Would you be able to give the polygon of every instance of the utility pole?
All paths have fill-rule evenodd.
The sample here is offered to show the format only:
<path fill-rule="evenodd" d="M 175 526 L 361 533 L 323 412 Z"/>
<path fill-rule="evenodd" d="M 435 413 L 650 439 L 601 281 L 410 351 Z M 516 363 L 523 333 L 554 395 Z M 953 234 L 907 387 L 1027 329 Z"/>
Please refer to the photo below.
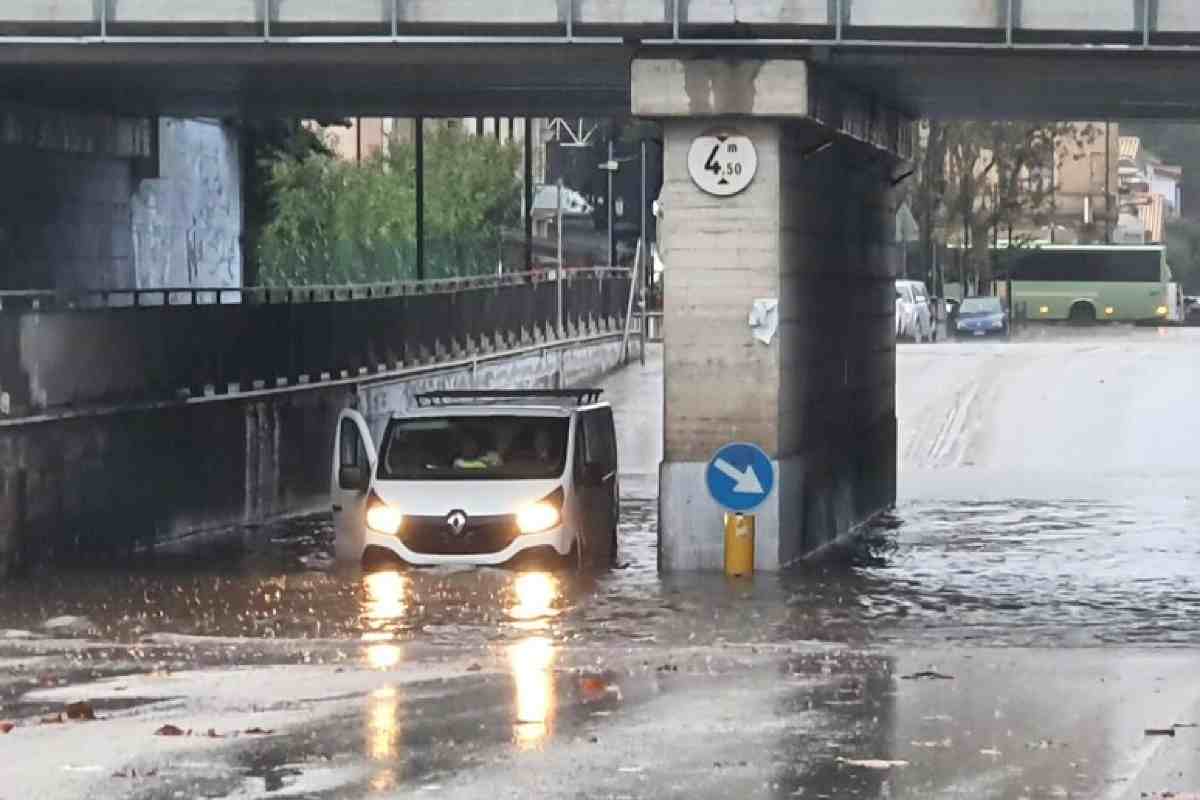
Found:
<path fill-rule="evenodd" d="M 524 231 L 525 262 L 522 272 L 531 270 L 533 263 L 532 227 L 533 219 L 532 213 L 533 195 L 533 128 L 530 117 L 525 117 L 524 124 L 523 158 L 524 162 L 524 218 L 523 223 Z"/>
<path fill-rule="evenodd" d="M 557 181 L 557 272 L 556 276 L 557 298 L 557 329 L 559 338 L 565 338 L 565 333 L 563 327 L 563 288 L 564 266 L 563 233 L 563 212 L 562 197 L 564 185 L 561 174 Z"/>
<path fill-rule="evenodd" d="M 614 223 L 614 175 L 616 164 L 614 156 L 614 144 L 611 129 L 608 145 L 608 161 L 605 166 L 607 174 L 607 196 L 606 203 L 607 213 L 609 266 L 616 266 L 616 255 Z"/>
<path fill-rule="evenodd" d="M 1112 226 L 1111 209 L 1112 203 L 1111 192 L 1110 171 L 1111 167 L 1110 160 L 1111 156 L 1110 125 L 1109 121 L 1105 121 L 1105 237 L 1106 244 L 1112 244 Z"/>
<path fill-rule="evenodd" d="M 424 239 L 425 228 L 424 189 L 425 166 L 424 151 L 424 117 L 418 116 L 415 120 L 415 161 L 416 183 L 415 189 L 416 259 L 416 273 L 418 282 L 426 279 L 426 273 Z"/>

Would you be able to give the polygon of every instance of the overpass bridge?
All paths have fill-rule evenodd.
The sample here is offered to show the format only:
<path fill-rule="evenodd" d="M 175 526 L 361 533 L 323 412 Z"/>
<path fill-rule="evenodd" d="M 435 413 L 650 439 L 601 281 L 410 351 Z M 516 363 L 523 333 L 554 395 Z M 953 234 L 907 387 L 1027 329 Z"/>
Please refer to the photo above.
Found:
<path fill-rule="evenodd" d="M 729 440 L 757 442 L 772 456 L 780 480 L 759 516 L 758 568 L 778 569 L 845 533 L 894 501 L 896 490 L 895 352 L 894 348 L 895 188 L 908 175 L 916 115 L 1096 119 L 1129 117 L 1200 118 L 1200 7 L 1191 0 L 653 0 L 174 0 L 8 0 L 0 14 L 0 97 L 16 103 L 131 115 L 434 115 L 631 114 L 661 122 L 665 165 L 659 245 L 665 261 L 665 424 L 660 486 L 660 561 L 667 570 L 712 569 L 721 566 L 721 517 L 702 487 L 708 457 Z M 11 124 L 3 136 L 37 146 L 42 128 Z M 751 330 L 750 316 L 772 324 Z"/>
<path fill-rule="evenodd" d="M 629 65 L 635 57 L 800 58 L 823 66 L 841 80 L 911 114 L 1040 115 L 1085 118 L 1196 116 L 1199 81 L 1190 65 L 1200 38 L 1200 9 L 1190 0 L 802 0 L 421 0 L 68 0 L 11 0 L 0 8 L 0 95 L 13 99 L 150 115 L 278 115 L 282 114 L 427 115 L 624 114 L 630 107 Z"/>

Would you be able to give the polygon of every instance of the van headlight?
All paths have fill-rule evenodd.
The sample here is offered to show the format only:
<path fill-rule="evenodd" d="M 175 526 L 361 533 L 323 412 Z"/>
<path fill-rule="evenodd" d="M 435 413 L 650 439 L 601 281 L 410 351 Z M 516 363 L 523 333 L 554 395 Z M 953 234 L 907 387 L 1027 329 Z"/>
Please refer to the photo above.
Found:
<path fill-rule="evenodd" d="M 537 533 L 556 526 L 561 521 L 561 514 L 559 510 L 545 500 L 531 505 L 518 512 L 516 519 L 518 527 L 522 534 L 528 534 Z"/>
<path fill-rule="evenodd" d="M 530 534 L 542 532 L 560 524 L 562 517 L 561 511 L 565 497 L 563 489 L 561 487 L 541 500 L 527 506 L 519 511 L 515 518 L 518 529 L 521 534 Z"/>
<path fill-rule="evenodd" d="M 367 527 L 374 531 L 388 535 L 394 535 L 398 534 L 403 523 L 403 516 L 398 509 L 388 504 L 376 495 L 372 494 L 368 502 L 366 513 L 366 521 Z"/>

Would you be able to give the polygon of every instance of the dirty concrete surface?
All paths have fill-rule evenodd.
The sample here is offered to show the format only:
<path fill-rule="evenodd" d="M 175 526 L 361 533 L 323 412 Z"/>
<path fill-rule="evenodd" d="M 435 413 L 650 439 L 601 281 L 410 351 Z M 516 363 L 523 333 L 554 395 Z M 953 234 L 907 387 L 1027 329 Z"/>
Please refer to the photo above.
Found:
<path fill-rule="evenodd" d="M 594 576 L 486 569 L 384 571 L 368 575 L 332 566 L 329 522 L 321 516 L 283 522 L 133 565 L 96 565 L 34 575 L 0 586 L 0 719 L 16 726 L 0 736 L 0 798 L 355 798 L 359 797 L 548 798 L 1181 798 L 1200 794 L 1200 428 L 1190 420 L 1200 388 L 1200 330 L 1103 330 L 1034 335 L 1011 343 L 903 345 L 897 354 L 902 498 L 896 510 L 835 559 L 784 575 L 729 581 L 720 576 L 659 576 L 655 570 L 655 483 L 662 365 L 655 359 L 612 377 L 608 385 L 623 438 L 622 566 Z M 85 700 L 96 720 L 65 719 L 66 704 Z"/>

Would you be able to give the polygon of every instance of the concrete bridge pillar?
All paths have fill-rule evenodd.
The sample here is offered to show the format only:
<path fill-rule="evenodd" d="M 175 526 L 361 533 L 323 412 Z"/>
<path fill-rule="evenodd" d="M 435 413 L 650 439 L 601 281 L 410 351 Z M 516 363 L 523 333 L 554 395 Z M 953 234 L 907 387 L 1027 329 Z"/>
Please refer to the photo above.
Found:
<path fill-rule="evenodd" d="M 827 83 L 802 60 L 734 61 L 648 59 L 633 63 L 633 112 L 663 121 L 665 141 L 664 216 L 659 243 L 665 264 L 665 443 L 660 475 L 660 566 L 665 570 L 717 570 L 723 563 L 722 513 L 705 490 L 705 466 L 715 451 L 728 442 L 751 442 L 767 450 L 777 470 L 777 488 L 758 511 L 756 569 L 777 570 L 818 549 L 894 503 L 896 482 L 894 291 L 895 266 L 893 184 L 903 169 L 900 153 L 911 146 L 911 122 Z M 757 156 L 757 169 L 750 184 L 732 197 L 710 194 L 689 168 L 689 150 L 705 134 L 749 137 Z M 777 300 L 778 327 L 768 342 L 755 337 L 748 320 L 758 300 Z"/>

